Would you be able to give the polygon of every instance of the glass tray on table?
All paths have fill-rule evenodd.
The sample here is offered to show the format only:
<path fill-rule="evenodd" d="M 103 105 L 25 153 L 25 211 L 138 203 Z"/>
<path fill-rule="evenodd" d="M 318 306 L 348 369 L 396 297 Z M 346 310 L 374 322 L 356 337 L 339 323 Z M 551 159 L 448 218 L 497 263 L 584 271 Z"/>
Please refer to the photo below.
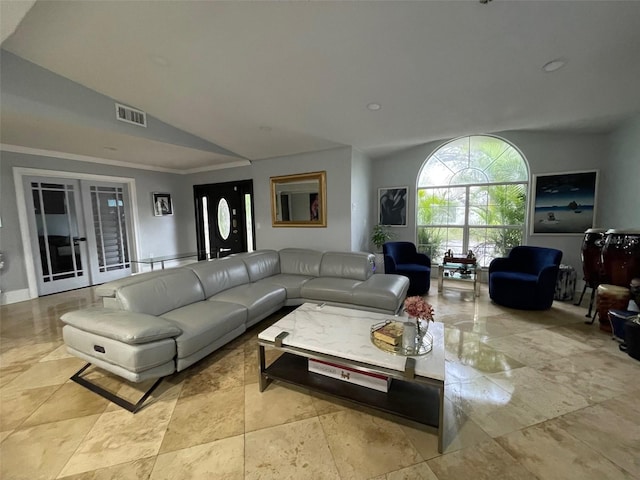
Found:
<path fill-rule="evenodd" d="M 399 329 L 403 329 L 404 322 L 394 321 L 389 321 L 377 323 L 371 326 L 370 335 L 371 342 L 379 349 L 392 354 L 404 356 L 419 356 L 427 354 L 432 350 L 433 344 L 433 337 L 428 331 L 428 321 L 420 320 L 420 334 L 415 337 L 414 348 L 404 348 L 402 344 L 402 337 L 398 345 L 393 345 L 375 337 L 374 332 L 386 325 L 393 324 Z"/>

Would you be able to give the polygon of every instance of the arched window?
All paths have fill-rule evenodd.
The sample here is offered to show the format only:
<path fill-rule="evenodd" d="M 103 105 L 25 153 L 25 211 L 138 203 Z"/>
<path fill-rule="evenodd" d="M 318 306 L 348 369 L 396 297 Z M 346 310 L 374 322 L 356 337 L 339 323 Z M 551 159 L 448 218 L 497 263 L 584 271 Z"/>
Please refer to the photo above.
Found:
<path fill-rule="evenodd" d="M 445 252 L 450 249 L 458 256 L 472 250 L 482 266 L 487 266 L 493 258 L 506 255 L 511 248 L 521 244 L 524 234 L 528 184 L 528 167 L 522 155 L 515 147 L 503 140 L 492 136 L 471 136 L 454 140 L 442 146 L 426 160 L 419 174 L 417 193 L 417 241 L 419 250 L 428 254 L 436 264 L 441 262 Z"/>

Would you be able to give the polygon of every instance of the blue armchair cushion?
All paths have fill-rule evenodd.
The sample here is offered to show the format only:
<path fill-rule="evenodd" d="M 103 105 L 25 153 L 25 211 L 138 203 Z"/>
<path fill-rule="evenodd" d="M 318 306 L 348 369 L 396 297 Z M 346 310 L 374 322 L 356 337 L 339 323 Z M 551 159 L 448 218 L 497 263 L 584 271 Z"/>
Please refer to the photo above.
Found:
<path fill-rule="evenodd" d="M 427 255 L 417 252 L 415 245 L 410 242 L 388 242 L 383 245 L 383 249 L 385 265 L 385 273 L 404 275 L 409 278 L 410 283 L 408 295 L 422 295 L 428 292 L 430 286 L 431 260 Z"/>

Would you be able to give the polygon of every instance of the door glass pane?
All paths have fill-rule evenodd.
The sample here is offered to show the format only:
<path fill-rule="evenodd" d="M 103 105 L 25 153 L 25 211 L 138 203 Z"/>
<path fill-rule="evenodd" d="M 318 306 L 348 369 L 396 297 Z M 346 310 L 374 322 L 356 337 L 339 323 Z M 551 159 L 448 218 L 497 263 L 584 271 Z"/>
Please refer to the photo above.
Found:
<path fill-rule="evenodd" d="M 71 190 L 67 192 L 67 209 L 69 213 L 68 218 L 68 225 L 70 234 L 68 239 L 69 243 L 68 253 L 71 258 L 70 270 L 82 271 L 82 264 L 80 254 L 80 247 L 74 239 L 79 237 L 78 228 L 78 223 L 77 214 L 75 206 L 75 202 L 74 193 L 71 186 L 68 186 Z M 74 262 L 74 258 L 75 256 L 75 265 Z"/>
<path fill-rule="evenodd" d="M 90 187 L 93 219 L 96 242 L 99 272 L 105 272 L 125 269 L 130 267 L 123 193 L 122 188 L 99 186 Z"/>
<path fill-rule="evenodd" d="M 49 274 L 50 274 L 49 263 L 49 252 L 44 231 L 44 217 L 41 206 L 40 197 L 40 192 L 37 183 L 31 183 L 34 206 L 34 212 L 38 238 L 39 242 L 39 249 L 43 276 L 43 280 L 46 282 L 50 281 Z"/>
<path fill-rule="evenodd" d="M 202 199 L 203 224 L 205 249 L 205 258 L 208 259 L 212 258 L 211 255 L 211 247 L 209 225 L 208 198 L 205 195 Z"/>
<path fill-rule="evenodd" d="M 218 227 L 219 233 L 222 239 L 225 240 L 229 237 L 231 225 L 230 224 L 230 212 L 228 202 L 223 198 L 219 200 L 217 212 Z"/>
<path fill-rule="evenodd" d="M 77 237 L 78 232 L 73 185 L 31 182 L 31 186 L 34 205 L 34 214 L 38 238 L 39 250 L 44 282 L 48 282 L 54 280 L 82 275 L 82 264 L 78 247 L 74 245 L 73 237 Z"/>
<path fill-rule="evenodd" d="M 251 201 L 251 194 L 244 194 L 245 206 L 245 221 L 246 235 L 247 251 L 250 252 L 254 251 L 252 226 L 253 224 L 252 218 Z"/>

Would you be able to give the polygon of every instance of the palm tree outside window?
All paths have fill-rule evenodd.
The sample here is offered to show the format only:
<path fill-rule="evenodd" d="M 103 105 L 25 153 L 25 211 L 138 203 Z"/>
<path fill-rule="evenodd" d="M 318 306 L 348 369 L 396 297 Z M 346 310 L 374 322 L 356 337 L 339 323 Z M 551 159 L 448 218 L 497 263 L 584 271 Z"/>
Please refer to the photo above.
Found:
<path fill-rule="evenodd" d="M 435 263 L 441 263 L 444 253 L 450 249 L 456 254 L 465 254 L 472 249 L 481 266 L 487 266 L 493 258 L 504 256 L 515 246 L 520 245 L 524 237 L 529 176 L 527 163 L 517 148 L 504 140 L 493 136 L 482 135 L 459 138 L 448 142 L 433 153 L 424 163 L 419 174 L 417 190 L 417 244 L 420 251 L 429 255 Z"/>

